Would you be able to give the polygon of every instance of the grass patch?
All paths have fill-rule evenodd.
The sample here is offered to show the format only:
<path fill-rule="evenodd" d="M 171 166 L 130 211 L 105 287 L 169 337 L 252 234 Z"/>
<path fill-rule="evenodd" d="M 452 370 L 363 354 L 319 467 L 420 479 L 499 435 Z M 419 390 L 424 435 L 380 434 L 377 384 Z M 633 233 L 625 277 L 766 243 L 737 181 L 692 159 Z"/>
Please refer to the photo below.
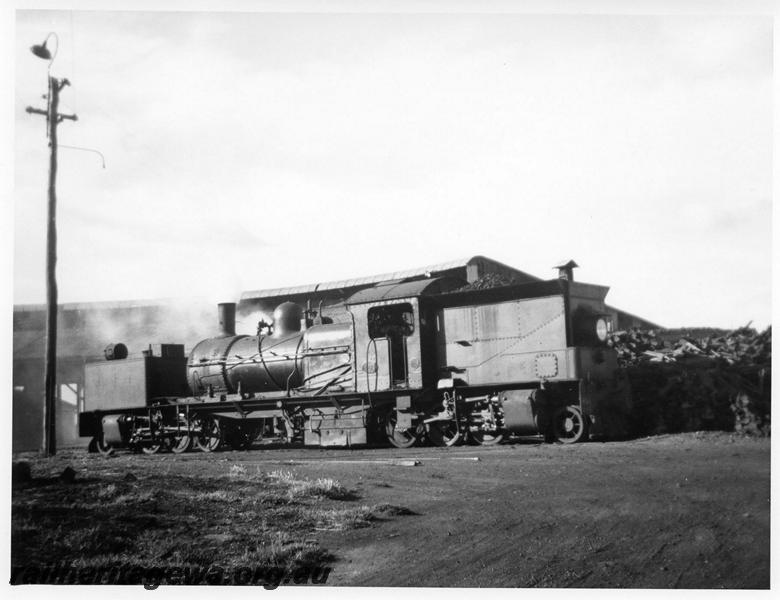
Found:
<path fill-rule="evenodd" d="M 381 506 L 345 506 L 338 503 L 359 497 L 333 478 L 307 479 L 287 470 L 249 472 L 245 466 L 235 464 L 218 477 L 171 475 L 167 472 L 146 472 L 143 478 L 125 478 L 123 473 L 110 473 L 100 477 L 78 478 L 70 485 L 53 478 L 40 478 L 12 487 L 12 568 L 33 567 L 45 570 L 57 565 L 90 569 L 132 568 L 151 569 L 170 568 L 199 569 L 218 567 L 225 570 L 271 568 L 288 572 L 303 568 L 322 568 L 335 558 L 317 544 L 316 531 L 342 531 L 369 526 L 392 512 Z"/>
<path fill-rule="evenodd" d="M 358 496 L 352 491 L 347 489 L 339 482 L 330 478 L 319 478 L 315 480 L 305 478 L 301 479 L 294 472 L 283 470 L 278 470 L 268 473 L 269 478 L 278 482 L 283 486 L 287 486 L 287 493 L 290 500 L 308 498 L 326 498 L 336 500 L 354 500 Z"/>
<path fill-rule="evenodd" d="M 236 478 L 244 478 L 247 474 L 247 469 L 242 465 L 232 465 L 229 471 L 229 476 Z"/>
<path fill-rule="evenodd" d="M 354 507 L 356 508 L 342 509 L 335 508 L 331 509 L 322 509 L 315 512 L 311 515 L 315 529 L 319 530 L 340 531 L 365 527 L 370 526 L 372 519 L 372 511 L 370 507 L 366 506 Z"/>

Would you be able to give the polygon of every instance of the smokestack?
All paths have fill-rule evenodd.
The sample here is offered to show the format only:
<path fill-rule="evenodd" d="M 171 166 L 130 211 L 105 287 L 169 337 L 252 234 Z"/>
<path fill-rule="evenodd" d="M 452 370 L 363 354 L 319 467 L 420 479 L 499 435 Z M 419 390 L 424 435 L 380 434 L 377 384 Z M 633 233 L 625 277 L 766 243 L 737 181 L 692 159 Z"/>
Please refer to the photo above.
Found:
<path fill-rule="evenodd" d="M 218 312 L 220 331 L 220 335 L 224 337 L 232 336 L 236 336 L 235 329 L 236 303 L 232 302 L 218 303 Z"/>

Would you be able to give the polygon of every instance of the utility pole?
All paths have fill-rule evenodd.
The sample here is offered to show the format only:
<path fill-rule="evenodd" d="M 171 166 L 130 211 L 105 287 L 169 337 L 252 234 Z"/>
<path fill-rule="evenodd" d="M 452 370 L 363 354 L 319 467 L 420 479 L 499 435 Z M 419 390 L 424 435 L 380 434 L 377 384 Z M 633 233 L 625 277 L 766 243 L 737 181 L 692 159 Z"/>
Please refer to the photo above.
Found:
<path fill-rule="evenodd" d="M 57 319 L 56 249 L 57 245 L 56 228 L 56 185 L 57 163 L 57 126 L 63 119 L 78 120 L 76 115 L 58 114 L 59 93 L 63 87 L 71 83 L 66 79 L 59 80 L 48 75 L 48 107 L 46 111 L 30 107 L 25 108 L 27 113 L 45 115 L 47 120 L 50 151 L 48 190 L 47 246 L 46 261 L 46 283 L 47 301 L 46 324 L 46 346 L 44 384 L 45 391 L 44 406 L 42 454 L 49 456 L 56 454 L 56 367 Z M 33 53 L 42 58 L 53 60 L 44 43 L 42 46 L 32 46 Z"/>

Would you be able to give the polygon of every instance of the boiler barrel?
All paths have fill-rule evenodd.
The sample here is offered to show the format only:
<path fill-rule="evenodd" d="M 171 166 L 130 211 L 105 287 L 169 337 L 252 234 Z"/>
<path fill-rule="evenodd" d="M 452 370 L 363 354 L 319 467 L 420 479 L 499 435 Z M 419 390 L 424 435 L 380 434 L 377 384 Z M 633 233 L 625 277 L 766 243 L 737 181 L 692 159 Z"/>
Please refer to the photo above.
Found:
<path fill-rule="evenodd" d="M 228 381 L 232 390 L 237 391 L 240 383 L 240 390 L 245 393 L 284 390 L 299 386 L 302 380 L 301 367 L 299 354 L 302 335 L 299 331 L 283 338 L 276 338 L 272 336 L 261 336 L 258 349 L 258 336 L 241 339 L 232 349 L 226 365 Z"/>
<path fill-rule="evenodd" d="M 205 394 L 210 388 L 216 393 L 236 393 L 239 389 L 244 393 L 258 393 L 278 391 L 299 386 L 302 380 L 299 352 L 303 333 L 296 332 L 283 337 L 263 336 L 240 336 L 213 338 L 202 341 L 192 349 L 188 366 L 188 380 L 193 394 Z"/>

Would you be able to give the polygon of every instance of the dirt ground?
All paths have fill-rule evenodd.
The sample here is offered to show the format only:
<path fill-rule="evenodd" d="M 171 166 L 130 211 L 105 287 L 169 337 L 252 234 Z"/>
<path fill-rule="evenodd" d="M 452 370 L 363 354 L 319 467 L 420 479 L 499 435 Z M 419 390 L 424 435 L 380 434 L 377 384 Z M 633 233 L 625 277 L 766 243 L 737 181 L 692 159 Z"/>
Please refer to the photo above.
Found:
<path fill-rule="evenodd" d="M 154 485 L 190 489 L 207 484 L 204 498 L 214 501 L 222 480 L 239 499 L 258 487 L 275 485 L 280 473 L 305 481 L 334 480 L 344 495 L 301 499 L 300 510 L 317 512 L 317 519 L 298 519 L 292 527 L 332 568 L 326 585 L 367 586 L 646 588 L 768 588 L 770 568 L 770 441 L 717 433 L 690 433 L 619 442 L 560 445 L 523 442 L 491 447 L 392 449 L 258 449 L 236 452 L 142 455 L 120 454 L 112 459 L 80 451 L 64 451 L 54 458 L 17 457 L 31 462 L 34 482 L 56 477 L 69 464 L 76 472 L 76 479 L 103 485 L 110 480 L 126 481 L 127 472 Z M 24 533 L 41 514 L 29 508 L 43 488 L 28 484 L 13 487 L 13 564 L 24 564 L 34 537 Z M 211 540 L 213 556 L 219 556 L 220 543 L 231 543 L 233 552 L 252 539 L 254 528 L 276 519 L 280 529 L 292 513 L 280 511 L 266 499 L 255 503 L 250 518 L 245 507 L 237 517 L 249 519 L 241 536 L 226 533 Z M 361 512 L 361 527 L 322 526 L 327 515 Z M 231 496 L 208 505 L 217 515 L 229 509 Z M 402 507 L 378 518 L 377 507 Z M 228 473 L 242 481 L 224 479 Z"/>

